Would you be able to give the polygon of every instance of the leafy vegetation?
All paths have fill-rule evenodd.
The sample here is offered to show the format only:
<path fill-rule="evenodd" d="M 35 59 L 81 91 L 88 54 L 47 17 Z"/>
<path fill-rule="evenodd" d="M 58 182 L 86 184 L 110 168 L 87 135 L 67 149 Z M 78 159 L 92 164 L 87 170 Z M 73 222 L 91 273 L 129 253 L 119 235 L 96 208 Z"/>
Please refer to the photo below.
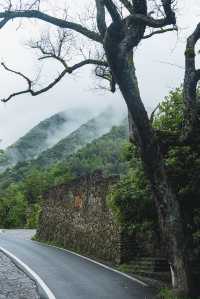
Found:
<path fill-rule="evenodd" d="M 79 176 L 88 175 L 100 169 L 105 175 L 120 174 L 124 173 L 127 169 L 128 165 L 124 161 L 122 153 L 122 150 L 127 141 L 128 133 L 127 122 L 125 124 L 119 127 L 113 127 L 111 131 L 100 138 L 95 140 L 91 143 L 86 145 L 83 149 L 79 150 L 75 155 L 70 156 L 66 162 L 66 166 L 70 171 L 73 176 Z"/>
<path fill-rule="evenodd" d="M 182 92 L 182 88 L 177 88 L 169 93 L 169 95 L 159 104 L 158 109 L 153 121 L 153 125 L 155 129 L 157 129 L 170 132 L 179 132 L 182 127 L 183 118 L 184 110 L 183 97 Z"/>
<path fill-rule="evenodd" d="M 166 98 L 164 102 L 160 105 L 154 121 L 154 126 L 160 130 L 170 132 L 176 132 L 176 142 L 169 143 L 165 152 L 165 161 L 170 179 L 173 187 L 181 204 L 185 225 L 187 228 L 188 235 L 187 237 L 190 249 L 197 258 L 200 252 L 200 214 L 199 210 L 200 184 L 200 146 L 198 142 L 194 143 L 187 143 L 181 142 L 181 136 L 183 124 L 184 105 L 183 104 L 182 90 L 179 88 L 170 93 L 170 97 Z"/>
<path fill-rule="evenodd" d="M 0 206 L 0 219 L 1 221 L 0 226 L 8 228 L 17 227 L 24 227 L 26 223 L 26 212 L 28 205 L 27 201 L 25 197 L 21 188 L 21 185 L 11 184 L 6 190 L 4 194 L 5 195 L 1 197 Z"/>
<path fill-rule="evenodd" d="M 173 290 L 166 288 L 165 288 L 161 289 L 161 290 L 158 297 L 160 299 L 192 299 L 190 298 L 185 298 L 181 297 L 181 298 L 178 296 L 174 295 L 174 294 Z"/>
<path fill-rule="evenodd" d="M 116 217 L 123 227 L 131 233 L 134 233 L 139 231 L 144 233 L 145 229 L 152 224 L 152 219 L 156 219 L 155 211 L 150 190 L 146 179 L 143 172 L 142 167 L 140 160 L 136 158 L 132 158 L 129 162 L 129 167 L 128 174 L 124 175 L 116 186 L 114 186 L 108 198 L 108 203 L 115 213 Z M 134 147 L 130 145 L 129 149 L 132 154 L 131 156 L 134 157 Z"/>
<path fill-rule="evenodd" d="M 200 214 L 199 210 L 200 184 L 200 144 L 185 144 L 180 141 L 181 132 L 184 109 L 182 93 L 181 87 L 170 93 L 160 105 L 154 118 L 153 125 L 155 130 L 158 131 L 158 136 L 162 145 L 163 137 L 170 139 L 164 145 L 163 149 L 165 163 L 171 182 L 173 188 L 180 202 L 184 221 L 187 228 L 187 236 L 186 238 L 190 245 L 191 252 L 193 252 L 193 258 L 199 256 L 200 252 Z M 151 192 L 144 174 L 142 164 L 133 145 L 125 148 L 126 157 L 129 161 L 128 171 L 126 175 L 122 176 L 119 182 L 112 191 L 108 200 L 118 220 L 126 230 L 138 236 L 142 233 L 147 240 L 152 231 L 159 231 L 156 210 L 153 203 Z M 178 138 L 174 141 L 174 135 Z M 151 238 L 150 242 L 154 241 Z"/>
<path fill-rule="evenodd" d="M 43 193 L 53 186 L 67 182 L 80 175 L 90 174 L 99 169 L 108 175 L 115 173 L 118 174 L 125 172 L 128 166 L 123 160 L 121 154 L 128 135 L 127 122 L 126 120 L 123 125 L 119 127 L 115 127 L 108 133 L 88 144 L 86 146 L 70 156 L 65 161 L 54 163 L 48 168 L 44 169 L 40 163 L 39 165 L 37 160 L 29 161 L 19 163 L 13 168 L 6 170 L 0 177 L 1 192 L 0 193 L 0 212 L 3 216 L 0 219 L 0 226 L 5 227 L 34 227 L 36 226 L 40 208 L 40 204 Z M 20 195 L 26 203 L 23 211 L 24 215 L 23 219 L 20 223 L 20 219 L 10 220 L 10 213 L 5 213 L 6 208 L 5 203 L 15 206 L 19 203 L 18 196 L 12 195 L 12 203 L 8 192 L 11 186 L 15 186 L 19 191 Z M 22 217 L 18 213 L 19 218 Z"/>

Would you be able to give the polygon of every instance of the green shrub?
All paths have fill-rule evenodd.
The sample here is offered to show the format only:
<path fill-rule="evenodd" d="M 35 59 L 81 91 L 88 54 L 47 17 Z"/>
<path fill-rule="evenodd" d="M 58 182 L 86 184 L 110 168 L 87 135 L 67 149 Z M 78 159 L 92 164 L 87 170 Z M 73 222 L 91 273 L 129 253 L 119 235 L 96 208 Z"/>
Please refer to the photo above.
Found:
<path fill-rule="evenodd" d="M 191 299 L 191 298 L 185 297 L 184 298 L 179 296 L 174 295 L 174 293 L 172 289 L 165 288 L 161 289 L 161 290 L 158 296 L 159 299 Z M 200 299 L 198 298 L 193 298 L 194 299 Z"/>
<path fill-rule="evenodd" d="M 28 207 L 26 214 L 26 226 L 27 228 L 31 228 L 32 229 L 37 228 L 38 224 L 39 217 L 41 212 L 41 207 L 39 203 L 35 203 L 37 204 L 34 204 Z"/>

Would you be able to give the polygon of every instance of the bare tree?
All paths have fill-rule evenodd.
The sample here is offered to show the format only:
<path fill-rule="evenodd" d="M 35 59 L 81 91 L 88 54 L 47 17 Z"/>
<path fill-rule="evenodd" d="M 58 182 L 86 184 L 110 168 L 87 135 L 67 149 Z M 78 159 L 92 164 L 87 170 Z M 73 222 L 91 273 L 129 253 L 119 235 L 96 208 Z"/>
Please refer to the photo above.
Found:
<path fill-rule="evenodd" d="M 57 61 L 61 65 L 63 70 L 60 73 L 54 80 L 45 86 L 39 89 L 36 89 L 36 85 L 38 84 L 39 74 L 34 80 L 30 78 L 24 74 L 18 71 L 14 70 L 9 67 L 3 62 L 1 64 L 3 68 L 7 71 L 12 73 L 22 78 L 26 83 L 27 87 L 23 90 L 10 94 L 8 97 L 1 100 L 3 102 L 7 102 L 14 97 L 29 93 L 33 96 L 36 96 L 43 93 L 48 91 L 58 83 L 59 83 L 64 76 L 68 74 L 71 74 L 75 71 L 87 65 L 95 65 L 95 66 L 107 68 L 108 64 L 106 60 L 102 59 L 97 59 L 91 58 L 89 54 L 87 58 L 82 52 L 80 56 L 84 56 L 81 60 L 71 65 L 68 64 L 68 60 L 71 53 L 71 48 L 70 44 L 74 39 L 70 32 L 65 29 L 58 29 L 54 34 L 54 38 L 52 41 L 50 35 L 47 31 L 47 34 L 43 34 L 40 40 L 35 42 L 31 40 L 28 44 L 32 49 L 36 49 L 39 53 L 39 60 L 48 60 L 53 59 Z"/>
<path fill-rule="evenodd" d="M 23 9 L 12 9 L 12 5 L 6 10 L 0 11 L 0 27 L 2 28 L 5 24 L 11 20 L 21 18 L 38 19 L 64 29 L 73 31 L 100 45 L 104 52 L 103 59 L 86 59 L 69 67 L 58 50 L 50 47 L 48 43 L 36 43 L 35 46 L 43 55 L 41 59 L 53 58 L 58 60 L 63 66 L 63 71 L 57 79 L 46 87 L 39 91 L 33 91 L 31 80 L 19 72 L 12 70 L 3 64 L 4 69 L 12 72 L 26 80 L 28 88 L 20 93 L 13 94 L 2 101 L 8 101 L 13 97 L 22 93 L 28 92 L 34 95 L 44 92 L 55 85 L 65 74 L 68 74 L 80 67 L 89 63 L 97 65 L 96 74 L 110 81 L 112 91 L 115 91 L 115 85 L 118 85 L 129 110 L 129 114 L 131 133 L 138 148 L 142 159 L 145 171 L 149 179 L 156 205 L 158 213 L 164 241 L 165 242 L 169 260 L 173 274 L 173 285 L 179 294 L 190 295 L 194 292 L 192 281 L 191 269 L 184 238 L 184 226 L 179 204 L 177 197 L 172 188 L 167 173 L 163 157 L 156 134 L 152 127 L 140 95 L 133 58 L 133 51 L 140 43 L 143 39 L 147 39 L 156 34 L 160 34 L 169 31 L 176 30 L 176 18 L 174 9 L 175 1 L 171 0 L 95 0 L 96 10 L 96 20 L 98 31 L 92 30 L 76 22 L 69 21 L 68 19 L 58 18 L 45 13 L 38 9 L 27 8 Z M 187 110 L 186 117 L 188 123 L 194 123 L 192 119 L 196 119 L 196 85 L 199 79 L 199 71 L 196 71 L 194 65 L 194 47 L 196 42 L 199 38 L 199 27 L 194 34 L 189 38 L 186 53 L 185 98 Z M 64 36 L 62 34 L 59 43 L 61 49 Z"/>

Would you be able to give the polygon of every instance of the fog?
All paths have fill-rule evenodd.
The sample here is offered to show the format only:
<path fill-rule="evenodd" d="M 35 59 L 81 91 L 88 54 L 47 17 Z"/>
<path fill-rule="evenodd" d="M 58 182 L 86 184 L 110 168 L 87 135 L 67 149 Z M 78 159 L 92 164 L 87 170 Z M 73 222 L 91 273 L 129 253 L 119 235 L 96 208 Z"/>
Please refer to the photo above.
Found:
<path fill-rule="evenodd" d="M 47 93 L 36 97 L 32 97 L 28 95 L 21 96 L 12 100 L 6 104 L 0 104 L 0 139 L 2 139 L 1 147 L 4 148 L 12 143 L 34 126 L 40 121 L 59 111 L 79 107 L 88 107 L 95 113 L 102 111 L 108 106 L 120 107 L 125 108 L 125 104 L 119 92 L 114 95 L 106 91 L 96 89 L 97 85 L 90 67 L 86 67 L 72 76 L 67 76 L 55 87 Z M 142 42 L 135 52 L 135 60 L 136 66 L 142 98 L 146 106 L 152 108 L 167 95 L 169 91 L 182 83 L 184 74 L 184 52 L 186 37 L 193 30 L 199 19 L 200 6 L 197 0 L 185 0 L 179 1 L 178 16 L 179 33 L 168 33 L 154 37 Z M 0 54 L 1 61 L 5 61 L 9 66 L 26 73 L 34 78 L 41 66 L 37 59 L 34 52 L 24 46 L 26 40 L 33 36 L 37 36 L 40 28 L 43 26 L 40 22 L 24 22 L 19 29 L 16 21 L 10 23 L 0 31 L 0 39 L 1 41 Z M 6 97 L 9 93 L 19 90 L 25 86 L 23 81 L 14 75 L 7 73 L 1 69 L 0 74 L 1 85 L 0 98 Z M 43 78 L 43 82 L 56 75 L 60 71 L 60 67 L 56 63 L 51 62 L 44 73 Z M 88 1 L 82 0 L 67 1 L 69 5 L 73 4 L 72 11 L 75 15 L 75 6 L 82 12 L 82 6 Z"/>
<path fill-rule="evenodd" d="M 65 122 L 60 126 L 55 126 L 49 130 L 48 131 L 47 138 L 45 141 L 45 148 L 41 152 L 47 148 L 51 148 L 53 146 L 62 139 L 66 137 L 71 133 L 77 130 L 81 125 L 85 125 L 94 123 L 96 126 L 98 135 L 96 138 L 110 131 L 110 129 L 114 126 L 120 125 L 124 119 L 127 115 L 127 111 L 126 106 L 121 105 L 117 106 L 111 105 L 105 108 L 100 112 L 93 109 L 88 108 L 80 108 L 80 107 L 67 110 L 61 112 L 60 115 L 65 118 Z M 87 133 L 89 135 L 89 129 Z"/>
<path fill-rule="evenodd" d="M 100 113 L 96 114 L 94 110 L 90 110 L 81 108 L 77 108 L 66 110 L 52 116 L 44 121 L 41 122 L 16 142 L 7 148 L 4 152 L 4 158 L 0 164 L 0 173 L 9 167 L 16 165 L 19 162 L 35 159 L 39 157 L 43 160 L 47 157 L 49 164 L 51 155 L 54 162 L 55 158 L 55 152 L 61 157 L 65 156 L 66 152 L 70 151 L 74 152 L 81 148 L 88 143 L 89 143 L 110 131 L 113 126 L 117 126 L 122 124 L 127 116 L 127 110 L 125 106 L 123 110 L 120 106 L 112 107 L 114 106 L 108 107 Z"/>
<path fill-rule="evenodd" d="M 83 109 L 77 108 L 75 109 L 71 109 L 60 112 L 60 116 L 65 120 L 62 124 L 58 126 L 55 124 L 48 130 L 47 134 L 47 138 L 45 141 L 46 148 L 42 148 L 44 150 L 53 146 L 59 141 L 67 136 L 72 132 L 79 128 L 83 123 L 87 122 L 90 118 L 94 116 L 94 112 L 87 109 Z"/>

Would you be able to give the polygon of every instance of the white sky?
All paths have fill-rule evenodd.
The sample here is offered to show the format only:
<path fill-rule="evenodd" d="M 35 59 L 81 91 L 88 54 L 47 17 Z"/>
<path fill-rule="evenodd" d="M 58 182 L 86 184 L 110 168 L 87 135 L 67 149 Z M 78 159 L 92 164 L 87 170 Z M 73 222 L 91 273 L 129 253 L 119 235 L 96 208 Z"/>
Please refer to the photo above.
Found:
<path fill-rule="evenodd" d="M 3 141 L 1 146 L 4 147 L 10 144 L 43 119 L 61 110 L 73 107 L 80 106 L 90 107 L 96 111 L 101 110 L 108 105 L 125 105 L 120 94 L 113 94 L 99 90 L 94 89 L 94 79 L 90 68 L 86 68 L 72 76 L 67 76 L 55 87 L 47 93 L 36 97 L 25 95 L 15 98 L 6 104 L 0 103 L 0 137 Z M 170 89 L 180 85 L 183 81 L 184 69 L 169 65 L 168 63 L 175 64 L 184 67 L 184 52 L 186 37 L 194 28 L 198 22 L 200 17 L 200 5 L 199 1 L 193 0 L 179 0 L 178 22 L 180 29 L 180 33 L 168 33 L 154 37 L 143 42 L 138 48 L 135 54 L 135 60 L 142 97 L 146 107 L 153 107 L 167 95 Z M 0 60 L 6 62 L 10 67 L 32 75 L 36 74 L 38 69 L 38 64 L 36 54 L 24 46 L 25 41 L 32 36 L 37 36 L 38 28 L 40 28 L 41 22 L 33 22 L 27 26 L 27 22 L 22 25 L 17 31 L 17 22 L 11 22 L 0 31 Z M 10 74 L 0 69 L 0 80 L 1 84 L 0 95 L 0 99 L 15 91 L 20 90 L 25 86 L 23 81 Z M 56 75 L 59 70 L 59 66 L 53 62 L 47 67 L 44 79 L 51 78 L 52 74 Z M 82 7 L 86 0 L 72 0 L 66 1 L 69 5 L 73 3 L 73 9 Z M 57 0 L 56 5 L 62 1 Z"/>

